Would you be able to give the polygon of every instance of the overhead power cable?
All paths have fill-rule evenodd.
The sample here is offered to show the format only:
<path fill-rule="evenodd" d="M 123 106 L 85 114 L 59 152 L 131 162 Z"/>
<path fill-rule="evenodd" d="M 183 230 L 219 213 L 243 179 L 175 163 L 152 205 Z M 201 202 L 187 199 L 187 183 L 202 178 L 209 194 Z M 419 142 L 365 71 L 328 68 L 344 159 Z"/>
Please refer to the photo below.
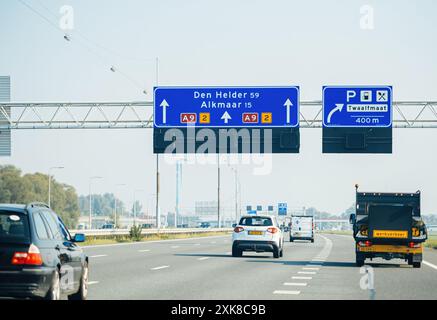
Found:
<path fill-rule="evenodd" d="M 71 34 L 69 34 L 63 30 L 55 23 L 33 7 L 29 4 L 23 0 L 19 0 L 17 1 L 27 8 L 46 22 L 52 27 L 63 34 L 64 39 L 69 42 L 74 42 L 80 45 L 84 48 L 89 52 L 98 58 L 99 63 L 103 64 L 110 71 L 120 74 L 134 86 L 142 91 L 142 93 L 147 94 L 145 88 L 137 81 L 132 77 L 109 61 L 109 60 L 91 47 L 88 43 L 89 43 L 96 47 L 113 55 L 116 55 L 123 58 L 123 56 L 91 40 L 83 34 L 76 29 L 73 33 L 78 35 L 83 39 L 75 38 L 71 37 Z M 40 1 L 36 0 L 42 8 L 55 18 L 55 19 L 59 17 L 54 13 L 46 6 Z M 144 60 L 153 60 L 145 58 Z M 71 41 L 73 40 L 79 40 L 77 41 Z"/>

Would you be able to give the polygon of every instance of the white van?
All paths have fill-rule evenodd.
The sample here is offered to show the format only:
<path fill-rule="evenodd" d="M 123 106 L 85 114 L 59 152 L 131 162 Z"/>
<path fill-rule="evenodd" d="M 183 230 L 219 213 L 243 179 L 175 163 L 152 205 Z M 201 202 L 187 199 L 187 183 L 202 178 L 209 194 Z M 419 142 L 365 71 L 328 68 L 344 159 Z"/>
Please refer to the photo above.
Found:
<path fill-rule="evenodd" d="M 290 224 L 290 242 L 293 242 L 295 240 L 309 240 L 314 243 L 314 220 L 313 216 L 292 216 Z"/>

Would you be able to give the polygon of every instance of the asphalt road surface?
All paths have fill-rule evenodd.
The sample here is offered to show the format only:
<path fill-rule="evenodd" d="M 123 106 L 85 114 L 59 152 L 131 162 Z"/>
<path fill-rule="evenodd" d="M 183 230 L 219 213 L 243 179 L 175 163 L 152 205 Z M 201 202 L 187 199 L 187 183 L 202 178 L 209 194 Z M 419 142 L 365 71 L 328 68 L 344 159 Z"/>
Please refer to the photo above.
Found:
<path fill-rule="evenodd" d="M 323 234 L 316 236 L 315 243 L 305 242 L 285 242 L 284 258 L 274 259 L 270 253 L 255 253 L 245 252 L 242 258 L 232 258 L 231 253 L 231 236 L 212 237 L 89 247 L 84 249 L 90 258 L 90 276 L 89 299 L 186 299 L 190 300 L 227 299 L 393 299 L 437 299 L 437 250 L 425 249 L 423 268 L 414 269 L 401 260 L 386 261 L 378 259 L 366 264 L 371 267 L 366 275 L 365 270 L 355 266 L 354 242 L 351 236 Z M 374 289 L 369 288 L 369 279 L 373 279 Z"/>

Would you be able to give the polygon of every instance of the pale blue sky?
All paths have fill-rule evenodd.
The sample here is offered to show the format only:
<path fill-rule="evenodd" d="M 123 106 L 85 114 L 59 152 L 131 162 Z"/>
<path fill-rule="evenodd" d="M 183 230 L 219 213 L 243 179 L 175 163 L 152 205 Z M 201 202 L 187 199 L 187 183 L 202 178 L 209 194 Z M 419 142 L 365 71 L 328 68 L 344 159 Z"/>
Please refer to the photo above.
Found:
<path fill-rule="evenodd" d="M 321 86 L 328 84 L 376 84 L 393 85 L 394 100 L 437 100 L 437 23 L 435 19 L 437 2 L 430 0 L 330 1 L 190 0 L 186 1 L 102 0 L 26 0 L 29 4 L 57 24 L 60 7 L 66 4 L 74 6 L 75 28 L 92 41 L 118 53 L 118 56 L 93 47 L 104 58 L 99 58 L 83 46 L 84 41 L 72 31 L 72 42 L 65 41 L 61 33 L 16 0 L 3 0 L 0 4 L 0 75 L 11 75 L 12 99 L 16 101 L 77 101 L 152 100 L 137 87 L 118 74 L 109 72 L 110 65 L 118 66 L 150 92 L 155 80 L 154 57 L 160 57 L 160 85 L 300 85 L 302 100 L 321 100 Z M 353 202 L 353 184 L 359 182 L 365 190 L 392 191 L 423 191 L 423 211 L 437 213 L 437 173 L 435 169 L 437 130 L 394 129 L 394 155 L 321 155 L 321 129 L 301 129 L 301 155 L 275 155 L 272 175 L 253 177 L 251 167 L 241 167 L 242 202 L 255 205 L 288 201 L 289 206 L 315 206 L 322 210 L 341 212 Z M 95 183 L 95 192 L 113 192 L 115 183 L 125 183 L 129 185 L 117 193 L 126 201 L 132 201 L 133 189 L 146 189 L 142 203 L 152 199 L 146 195 L 154 192 L 154 161 L 151 130 L 79 131 L 13 131 L 13 157 L 0 159 L 0 164 L 11 163 L 28 172 L 47 171 L 50 166 L 63 165 L 66 169 L 56 172 L 56 179 L 75 185 L 81 194 L 88 194 L 88 176 L 101 175 L 106 179 Z M 214 166 L 184 166 L 182 206 L 193 207 L 195 200 L 214 200 L 216 196 L 216 170 Z M 175 168 L 162 163 L 163 210 L 173 210 L 175 195 Z M 375 30 L 360 30 L 360 9 L 361 5 L 372 5 L 374 9 Z M 233 198 L 233 174 L 226 167 L 223 171 L 223 198 L 229 207 Z"/>

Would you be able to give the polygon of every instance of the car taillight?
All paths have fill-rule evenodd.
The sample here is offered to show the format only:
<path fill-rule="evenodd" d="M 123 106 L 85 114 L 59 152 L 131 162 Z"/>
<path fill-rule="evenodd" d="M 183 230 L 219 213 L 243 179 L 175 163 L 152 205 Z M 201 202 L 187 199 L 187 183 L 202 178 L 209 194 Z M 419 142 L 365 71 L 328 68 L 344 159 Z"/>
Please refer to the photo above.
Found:
<path fill-rule="evenodd" d="M 358 245 L 362 247 L 368 247 L 372 246 L 372 242 L 367 240 L 368 241 L 362 241 L 358 242 Z"/>
<path fill-rule="evenodd" d="M 235 227 L 234 230 L 234 232 L 239 233 L 245 230 L 244 229 L 243 227 Z"/>
<path fill-rule="evenodd" d="M 39 249 L 35 245 L 31 244 L 29 248 L 28 252 L 15 252 L 12 259 L 12 265 L 42 265 L 42 258 Z"/>
<path fill-rule="evenodd" d="M 274 227 L 269 227 L 268 229 L 267 227 L 267 232 L 274 234 L 274 233 L 278 232 L 278 228 Z"/>
<path fill-rule="evenodd" d="M 413 248 L 419 248 L 420 247 L 420 243 L 418 243 L 410 242 L 408 245 L 408 247 Z"/>

